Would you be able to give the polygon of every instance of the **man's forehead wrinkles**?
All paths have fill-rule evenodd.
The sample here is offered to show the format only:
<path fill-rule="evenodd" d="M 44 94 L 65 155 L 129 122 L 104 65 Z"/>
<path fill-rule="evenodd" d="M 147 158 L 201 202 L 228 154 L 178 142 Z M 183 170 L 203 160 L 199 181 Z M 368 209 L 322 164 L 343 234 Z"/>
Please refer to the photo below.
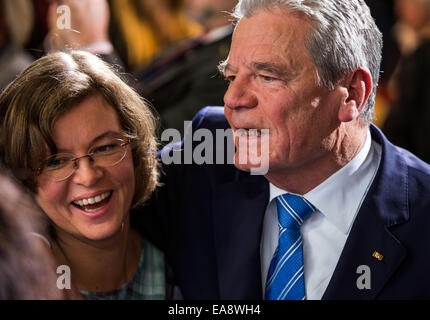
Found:
<path fill-rule="evenodd" d="M 239 44 L 232 48 L 228 63 L 232 64 L 237 64 L 238 63 L 260 69 L 260 67 L 268 67 L 271 65 L 272 68 L 285 69 L 295 68 L 300 62 L 301 58 L 298 54 L 298 49 L 289 47 L 284 40 L 284 42 L 280 42 L 278 46 L 274 47 L 272 42 L 269 46 L 269 44 L 259 44 L 251 45 L 247 44 L 244 46 L 243 44 Z M 304 48 L 299 51 L 303 53 Z"/>
<path fill-rule="evenodd" d="M 224 73 L 238 73 L 241 68 L 245 69 L 252 73 L 263 71 L 268 72 L 283 78 L 294 78 L 297 74 L 297 65 L 291 61 L 287 62 L 286 61 L 280 62 L 281 59 L 274 61 L 272 60 L 261 59 L 254 61 L 243 61 L 237 65 L 233 63 L 229 63 L 228 61 L 224 64 L 222 69 Z"/>

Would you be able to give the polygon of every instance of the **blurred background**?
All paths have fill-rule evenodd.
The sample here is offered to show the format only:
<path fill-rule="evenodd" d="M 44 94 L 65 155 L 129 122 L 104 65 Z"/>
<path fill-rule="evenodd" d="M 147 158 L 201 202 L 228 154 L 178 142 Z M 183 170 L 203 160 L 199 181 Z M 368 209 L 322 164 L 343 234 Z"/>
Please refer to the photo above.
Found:
<path fill-rule="evenodd" d="M 164 128 L 175 128 L 184 133 L 183 122 L 191 119 L 198 110 L 207 105 L 223 105 L 223 97 L 227 84 L 218 73 L 217 64 L 227 57 L 232 31 L 229 14 L 238 0 L 0 0 L 0 90 L 4 89 L 16 75 L 34 60 L 50 51 L 76 49 L 86 50 L 99 55 L 119 72 L 127 82 L 152 104 Z M 384 46 L 381 78 L 376 99 L 376 118 L 374 122 L 393 142 L 413 152 L 425 161 L 430 162 L 430 67 L 430 0 L 366 0 L 378 25 L 384 36 Z"/>

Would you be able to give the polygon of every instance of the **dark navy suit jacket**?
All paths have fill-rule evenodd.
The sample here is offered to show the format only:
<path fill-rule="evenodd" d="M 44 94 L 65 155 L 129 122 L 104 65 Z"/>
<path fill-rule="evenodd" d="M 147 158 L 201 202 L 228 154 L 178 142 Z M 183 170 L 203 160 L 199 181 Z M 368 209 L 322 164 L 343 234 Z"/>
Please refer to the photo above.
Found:
<path fill-rule="evenodd" d="M 236 169 L 233 165 L 211 164 L 173 164 L 163 166 L 163 185 L 156 193 L 148 205 L 140 208 L 132 216 L 132 223 L 148 237 L 164 249 L 185 299 L 262 299 L 262 286 L 260 260 L 260 246 L 263 218 L 269 198 L 269 183 L 263 176 L 254 176 Z M 407 151 L 391 144 L 375 126 L 371 126 L 372 139 L 382 145 L 382 159 L 377 173 L 357 216 L 327 289 L 322 299 L 430 299 L 430 166 Z M 222 108 L 208 107 L 199 112 L 193 120 L 193 131 L 203 127 L 212 130 L 228 127 Z M 370 289 L 358 289 L 357 279 L 362 275 L 356 271 L 361 264 L 370 267 Z M 161 152 L 171 154 L 173 147 L 168 145 Z M 372 256 L 375 251 L 383 255 L 382 261 Z"/>

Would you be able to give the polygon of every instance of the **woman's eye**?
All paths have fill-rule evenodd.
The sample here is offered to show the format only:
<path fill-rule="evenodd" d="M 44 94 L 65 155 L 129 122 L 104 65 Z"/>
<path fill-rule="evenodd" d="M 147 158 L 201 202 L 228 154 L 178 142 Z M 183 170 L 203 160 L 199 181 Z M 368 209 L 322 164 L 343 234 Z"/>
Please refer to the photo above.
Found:
<path fill-rule="evenodd" d="M 69 159 L 65 158 L 54 158 L 50 159 L 46 162 L 45 167 L 50 168 L 55 168 L 60 167 L 65 165 Z"/>
<path fill-rule="evenodd" d="M 97 147 L 93 149 L 93 153 L 100 154 L 115 152 L 119 147 L 120 149 L 120 145 L 116 143 L 109 143 L 111 144 L 102 145 Z"/>
<path fill-rule="evenodd" d="M 111 144 L 109 145 L 105 145 L 97 147 L 94 151 L 97 152 L 102 152 L 100 153 L 107 152 L 113 149 L 115 147 Z"/>

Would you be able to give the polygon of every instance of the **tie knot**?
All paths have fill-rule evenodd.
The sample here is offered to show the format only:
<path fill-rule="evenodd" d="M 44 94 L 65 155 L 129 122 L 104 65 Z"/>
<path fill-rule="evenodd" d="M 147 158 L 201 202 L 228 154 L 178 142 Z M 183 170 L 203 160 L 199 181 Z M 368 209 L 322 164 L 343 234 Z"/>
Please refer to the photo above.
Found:
<path fill-rule="evenodd" d="M 278 218 L 280 225 L 284 228 L 293 228 L 298 229 L 303 223 L 316 209 L 312 204 L 305 199 L 303 197 L 287 193 L 279 196 L 276 199 L 277 208 L 278 214 Z"/>

